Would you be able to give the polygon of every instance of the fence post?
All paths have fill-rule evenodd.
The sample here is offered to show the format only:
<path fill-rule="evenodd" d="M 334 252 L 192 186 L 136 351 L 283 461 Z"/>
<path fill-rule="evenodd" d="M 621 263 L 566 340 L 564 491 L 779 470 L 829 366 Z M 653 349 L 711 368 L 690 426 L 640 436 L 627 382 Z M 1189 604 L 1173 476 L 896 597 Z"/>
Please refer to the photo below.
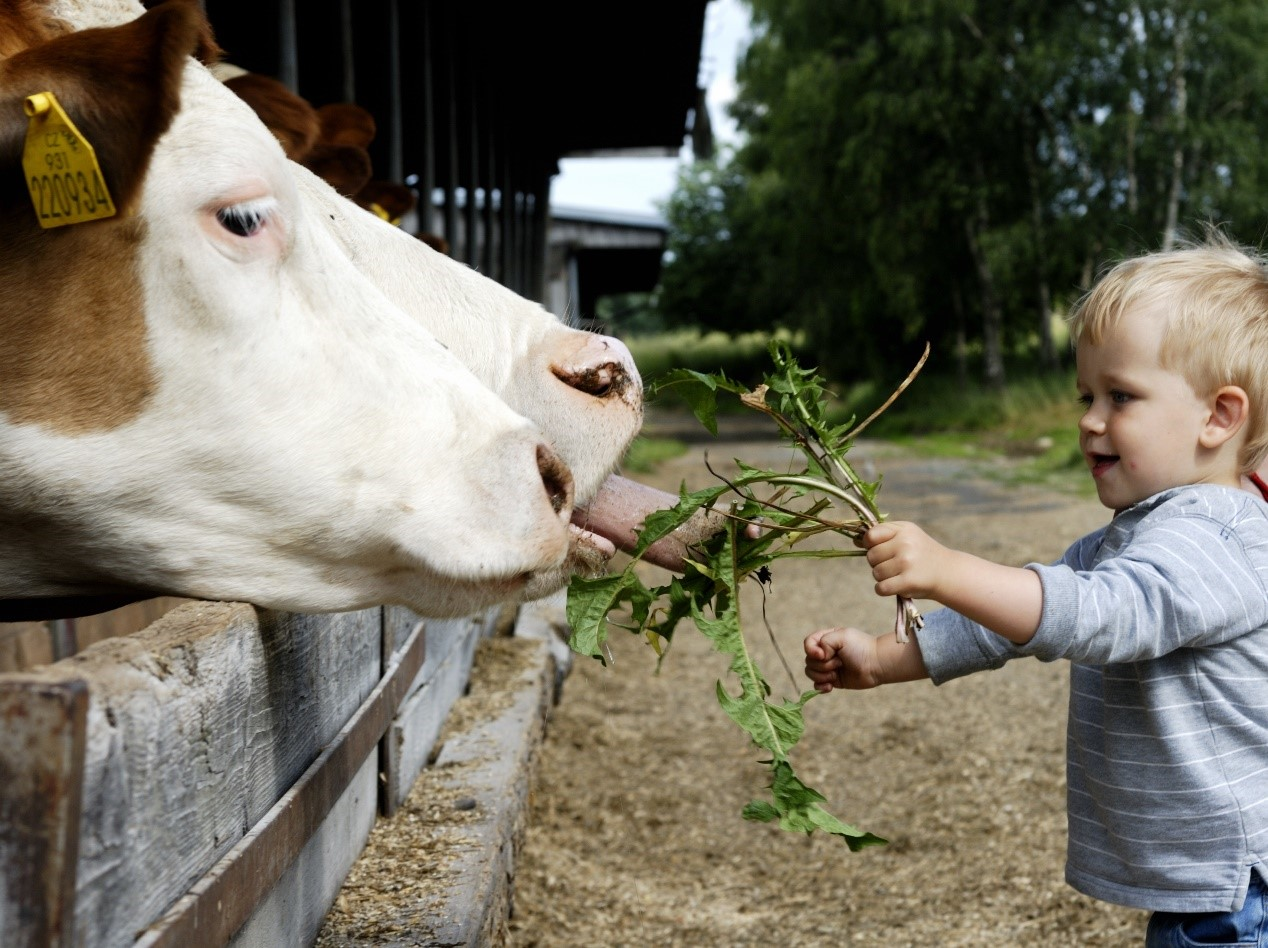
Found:
<path fill-rule="evenodd" d="M 73 944 L 76 878 L 85 754 L 88 687 L 80 680 L 53 682 L 20 675 L 0 675 L 0 850 L 11 855 L 0 863 L 0 929 L 9 947 L 48 946 L 67 948 Z"/>

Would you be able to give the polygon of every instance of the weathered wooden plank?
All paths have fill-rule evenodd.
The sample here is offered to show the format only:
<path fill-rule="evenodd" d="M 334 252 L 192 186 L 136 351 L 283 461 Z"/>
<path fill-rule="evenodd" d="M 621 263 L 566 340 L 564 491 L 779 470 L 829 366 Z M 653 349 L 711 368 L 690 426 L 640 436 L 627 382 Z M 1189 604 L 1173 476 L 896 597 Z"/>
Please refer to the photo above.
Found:
<path fill-rule="evenodd" d="M 553 700 L 557 704 L 562 696 L 562 690 L 567 677 L 571 671 L 575 656 L 567 642 L 571 634 L 566 615 L 567 590 L 561 590 L 556 593 L 538 600 L 525 603 L 520 607 L 514 625 L 515 637 L 534 639 L 546 643 L 554 663 L 554 683 Z"/>
<path fill-rule="evenodd" d="M 88 690 L 82 681 L 51 682 L 7 675 L 0 685 L 0 852 L 6 856 L 0 866 L 0 932 L 7 947 L 16 948 L 73 945 L 75 897 Z"/>
<path fill-rule="evenodd" d="M 381 611 L 306 618 L 265 612 L 240 604 L 194 603 L 182 606 L 136 635 L 106 640 L 69 659 L 32 673 L 51 683 L 82 677 L 89 690 L 83 809 L 75 925 L 77 943 L 89 946 L 131 945 L 138 931 L 160 916 L 271 808 L 341 729 L 380 678 Z M 0 850 L 0 864 L 9 863 L 13 854 Z"/>
<path fill-rule="evenodd" d="M 427 919 L 431 939 L 400 938 L 394 946 L 423 943 L 435 946 L 463 946 L 471 948 L 509 943 L 507 925 L 513 900 L 514 880 L 526 830 L 529 797 L 554 696 L 554 663 L 544 642 L 521 639 L 501 639 L 484 646 L 520 656 L 520 673 L 502 680 L 483 681 L 484 687 L 510 697 L 509 705 L 491 716 L 477 718 L 467 731 L 446 742 L 436 762 L 437 782 L 476 801 L 472 819 L 463 826 L 464 845 L 455 846 L 448 885 L 437 887 L 410 909 Z"/>
<path fill-rule="evenodd" d="M 458 702 L 437 761 L 420 775 L 399 817 L 377 827 L 315 943 L 320 946 L 479 947 L 508 944 L 508 924 L 516 871 L 528 814 L 528 801 L 547 720 L 553 704 L 554 664 L 545 643 L 514 637 L 481 640 L 473 667 L 470 691 Z M 415 853 L 409 879 L 393 874 L 404 853 Z M 438 815 L 463 800 L 461 817 L 449 821 Z"/>
<path fill-rule="evenodd" d="M 232 948 L 306 948 L 312 944 L 351 867 L 362 852 L 377 819 L 378 775 L 377 756 L 372 754 L 364 763 L 328 816 L 278 883 L 229 943 Z"/>
<path fill-rule="evenodd" d="M 388 653 L 394 653 L 402 647 L 417 624 L 421 619 L 417 614 L 407 608 L 396 606 L 388 606 L 383 609 L 384 640 L 387 644 L 385 647 Z"/>
<path fill-rule="evenodd" d="M 24 671 L 53 661 L 53 643 L 47 626 L 41 622 L 18 622 L 14 623 L 0 623 L 0 673 Z"/>
<path fill-rule="evenodd" d="M 108 612 L 73 619 L 76 651 L 80 651 L 101 640 L 140 631 L 180 605 L 191 600 L 174 597 L 159 597 L 129 604 Z"/>
<path fill-rule="evenodd" d="M 283 941 L 269 940 L 269 945 L 305 944 L 299 937 L 302 931 L 316 932 L 329 902 L 319 904 L 300 893 L 283 892 L 263 906 L 258 905 L 261 894 L 270 891 L 317 835 L 336 803 L 347 796 L 350 784 L 360 782 L 352 795 L 370 811 L 360 819 L 368 836 L 376 810 L 373 778 L 366 788 L 365 773 L 372 773 L 377 760 L 376 747 L 423 661 L 425 637 L 421 624 L 402 650 L 399 661 L 384 676 L 326 749 L 260 822 L 160 920 L 137 943 L 137 948 L 179 948 L 200 942 L 212 945 L 224 945 L 253 914 L 261 918 L 262 930 L 271 930 L 279 919 L 290 919 Z M 339 866 L 317 868 L 315 882 L 333 894 L 360 849 L 359 844 L 349 851 L 345 840 Z M 355 824 L 357 815 L 344 810 L 337 814 L 336 823 Z M 310 864 L 300 863 L 295 879 L 308 879 Z M 319 843 L 310 855 L 322 855 L 325 847 Z"/>
<path fill-rule="evenodd" d="M 473 616 L 450 620 L 427 620 L 436 628 L 429 640 L 428 660 L 418 678 L 418 687 L 429 679 L 431 670 L 445 650 L 440 642 L 448 636 L 446 629 L 474 624 L 479 626 L 482 637 L 492 635 L 503 625 L 508 633 L 513 625 L 517 611 L 515 605 L 494 608 Z M 385 607 L 384 612 L 385 639 L 391 643 L 391 652 L 396 652 L 401 648 L 417 623 L 422 620 L 416 613 L 402 607 Z"/>
<path fill-rule="evenodd" d="M 392 815 L 408 794 L 418 774 L 426 765 L 445 720 L 453 705 L 466 689 L 475 648 L 487 629 L 486 617 L 426 622 L 428 657 L 396 719 L 384 739 L 382 771 L 385 775 L 383 809 L 385 815 Z"/>
<path fill-rule="evenodd" d="M 67 657 L 100 640 L 139 631 L 187 600 L 171 597 L 161 597 L 137 602 L 104 613 L 65 619 L 0 623 L 0 672 L 23 671 Z"/>

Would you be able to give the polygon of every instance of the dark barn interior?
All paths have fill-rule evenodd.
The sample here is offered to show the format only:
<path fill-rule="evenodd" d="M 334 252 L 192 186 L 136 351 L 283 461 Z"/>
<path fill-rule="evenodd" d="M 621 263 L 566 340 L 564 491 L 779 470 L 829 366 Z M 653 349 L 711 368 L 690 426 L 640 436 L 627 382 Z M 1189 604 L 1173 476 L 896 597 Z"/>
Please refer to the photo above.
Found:
<path fill-rule="evenodd" d="M 227 62 L 279 79 L 314 105 L 352 101 L 372 111 L 379 129 L 370 149 L 376 176 L 410 184 L 419 193 L 418 229 L 445 235 L 453 255 L 528 297 L 542 299 L 550 182 L 562 157 L 613 155 L 677 155 L 690 131 L 699 99 L 698 76 L 706 0 L 650 0 L 615 18 L 611 9 L 575 0 L 538 4 L 388 0 L 274 0 L 204 0 Z"/>

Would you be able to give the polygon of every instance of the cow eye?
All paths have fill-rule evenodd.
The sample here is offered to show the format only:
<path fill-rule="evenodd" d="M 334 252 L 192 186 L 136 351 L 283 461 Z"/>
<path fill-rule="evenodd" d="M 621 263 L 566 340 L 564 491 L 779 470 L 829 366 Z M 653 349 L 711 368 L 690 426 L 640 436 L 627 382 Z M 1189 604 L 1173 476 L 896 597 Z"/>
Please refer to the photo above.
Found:
<path fill-rule="evenodd" d="M 217 210 L 216 215 L 218 221 L 224 229 L 240 237 L 248 238 L 253 236 L 263 229 L 268 217 L 267 209 L 258 202 L 246 202 L 246 203 L 231 205 Z"/>

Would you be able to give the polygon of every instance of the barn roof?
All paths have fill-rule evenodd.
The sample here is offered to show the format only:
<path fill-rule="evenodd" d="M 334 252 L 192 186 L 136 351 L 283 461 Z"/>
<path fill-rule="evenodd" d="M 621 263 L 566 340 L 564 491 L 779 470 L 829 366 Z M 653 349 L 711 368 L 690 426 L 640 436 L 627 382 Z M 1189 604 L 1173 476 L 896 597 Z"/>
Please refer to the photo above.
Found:
<path fill-rule="evenodd" d="M 376 168 L 423 174 L 430 160 L 440 182 L 503 149 L 513 150 L 516 166 L 534 175 L 555 173 L 559 157 L 613 153 L 677 155 L 689 130 L 698 95 L 698 73 L 706 0 L 648 0 L 618 7 L 577 0 L 511 4 L 478 0 L 204 0 L 209 17 L 229 60 L 247 69 L 279 77 L 316 105 L 353 100 L 370 109 L 389 134 L 380 136 L 373 147 Z"/>

